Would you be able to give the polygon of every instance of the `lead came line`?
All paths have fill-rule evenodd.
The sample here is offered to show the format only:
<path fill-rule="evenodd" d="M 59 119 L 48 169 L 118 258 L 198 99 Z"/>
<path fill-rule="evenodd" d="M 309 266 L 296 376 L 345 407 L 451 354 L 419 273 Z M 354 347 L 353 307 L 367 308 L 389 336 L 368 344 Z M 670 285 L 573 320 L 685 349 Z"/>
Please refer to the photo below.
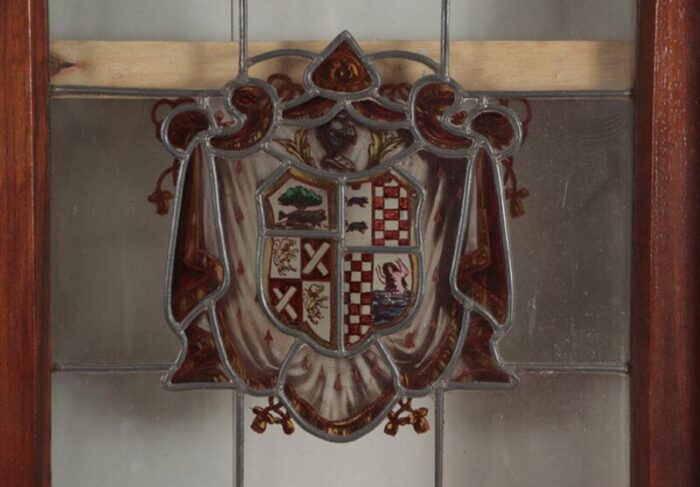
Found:
<path fill-rule="evenodd" d="M 345 185 L 346 181 L 344 177 L 341 177 L 337 185 L 337 224 L 338 240 L 336 246 L 338 254 L 336 257 L 336 267 L 337 271 L 336 282 L 337 287 L 336 294 L 337 303 L 336 332 L 337 349 L 342 353 L 345 352 L 344 329 L 346 325 L 344 321 L 345 317 L 344 311 L 345 307 L 344 299 L 345 299 L 344 289 L 345 283 L 345 254 L 347 250 L 345 243 L 345 221 L 346 217 L 345 198 Z"/>
<path fill-rule="evenodd" d="M 234 391 L 235 403 L 235 470 L 234 487 L 244 487 L 244 455 L 245 441 L 244 418 L 244 393 L 241 391 Z"/>
<path fill-rule="evenodd" d="M 239 75 L 247 75 L 248 65 L 248 7 L 247 0 L 240 0 L 239 3 Z"/>
<path fill-rule="evenodd" d="M 608 363 L 594 364 L 577 363 L 567 364 L 532 363 L 518 363 L 504 362 L 503 365 L 514 368 L 517 372 L 529 374 L 565 374 L 569 373 L 592 374 L 612 374 L 629 375 L 629 366 L 623 363 L 617 364 Z M 52 373 L 81 373 L 96 374 L 103 373 L 107 374 L 157 372 L 167 372 L 171 365 L 170 363 L 157 363 L 142 363 L 128 364 L 124 363 L 108 364 L 86 363 L 82 364 L 68 363 L 54 363 L 52 367 Z"/>
<path fill-rule="evenodd" d="M 449 76 L 449 58 L 450 54 L 449 49 L 450 37 L 449 33 L 450 25 L 450 0 L 442 0 L 441 21 L 441 59 L 440 72 L 443 77 L 448 78 Z"/>
<path fill-rule="evenodd" d="M 50 90 L 51 98 L 69 98 L 73 96 L 101 96 L 154 98 L 173 97 L 216 97 L 221 96 L 221 89 L 157 88 L 120 87 L 73 85 L 52 85 Z M 622 90 L 595 90 L 591 91 L 571 90 L 543 90 L 495 91 L 484 90 L 470 91 L 470 95 L 482 95 L 497 98 L 522 98 L 556 100 L 573 98 L 588 99 L 609 99 L 629 98 L 634 93 L 630 90 L 620 89 Z"/>
<path fill-rule="evenodd" d="M 436 388 L 435 393 L 435 447 L 434 483 L 435 487 L 442 487 L 443 483 L 443 465 L 444 457 L 443 453 L 444 443 L 444 387 L 441 385 Z"/>

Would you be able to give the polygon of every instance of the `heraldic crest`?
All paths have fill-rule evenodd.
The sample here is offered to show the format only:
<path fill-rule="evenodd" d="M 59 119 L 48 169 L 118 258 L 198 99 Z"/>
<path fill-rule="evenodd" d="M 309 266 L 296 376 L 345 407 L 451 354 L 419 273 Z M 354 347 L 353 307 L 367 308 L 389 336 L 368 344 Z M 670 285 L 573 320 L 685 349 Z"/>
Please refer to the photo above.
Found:
<path fill-rule="evenodd" d="M 172 203 L 173 217 L 167 274 L 166 311 L 168 322 L 181 341 L 181 352 L 164 380 L 169 389 L 228 388 L 269 398 L 269 406 L 254 408 L 253 429 L 262 433 L 269 424 L 281 424 L 289 434 L 296 424 L 325 439 L 345 442 L 362 436 L 384 420 L 387 434 L 408 423 L 419 433 L 430 428 L 425 408 L 412 409 L 410 399 L 451 389 L 509 387 L 518 382 L 512 371 L 501 363 L 497 345 L 512 323 L 513 299 L 507 220 L 523 211 L 512 174 L 512 157 L 523 140 L 523 126 L 512 108 L 490 97 L 466 93 L 448 76 L 445 47 L 442 64 L 416 53 L 397 51 L 365 53 L 349 32 L 342 32 L 321 54 L 290 48 L 249 57 L 242 38 L 240 74 L 218 93 L 159 102 L 158 111 L 167 105 L 168 115 L 157 121 L 160 139 L 176 160 L 169 170 L 176 182 L 174 195 L 160 188 L 150 197 L 164 214 Z M 426 74 L 413 82 L 383 83 L 382 67 L 392 62 L 419 63 Z M 285 58 L 305 64 L 300 80 L 282 72 L 260 80 L 250 74 L 256 65 Z"/>

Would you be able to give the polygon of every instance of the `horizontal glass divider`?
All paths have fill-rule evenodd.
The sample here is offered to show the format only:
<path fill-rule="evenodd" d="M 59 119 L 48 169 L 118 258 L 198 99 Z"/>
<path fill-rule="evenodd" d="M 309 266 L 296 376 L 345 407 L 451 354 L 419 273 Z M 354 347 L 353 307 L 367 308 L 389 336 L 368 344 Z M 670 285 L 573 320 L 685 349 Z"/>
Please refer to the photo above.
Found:
<path fill-rule="evenodd" d="M 470 96 L 484 96 L 496 98 L 545 98 L 549 99 L 566 98 L 618 98 L 623 97 L 625 98 L 633 96 L 633 90 L 600 90 L 590 91 L 566 90 L 558 91 L 554 90 L 532 91 L 470 91 L 466 90 L 463 95 Z"/>
<path fill-rule="evenodd" d="M 73 363 L 68 363 L 62 364 L 58 363 L 54 363 L 52 367 L 52 372 L 96 373 L 114 373 L 137 372 L 165 372 L 173 365 L 169 363 L 163 363 L 155 362 L 153 363 L 115 363 L 105 364 L 83 363 L 79 364 Z"/>
<path fill-rule="evenodd" d="M 541 372 L 546 373 L 550 372 L 563 373 L 579 372 L 586 373 L 616 373 L 629 374 L 629 365 L 625 363 L 581 363 L 577 362 L 567 363 L 527 362 L 504 362 L 503 366 L 514 368 L 518 371 L 525 372 Z"/>
<path fill-rule="evenodd" d="M 64 98 L 93 96 L 100 97 L 138 97 L 147 98 L 178 97 L 187 96 L 191 97 L 214 96 L 221 96 L 221 89 L 174 89 L 164 88 L 160 89 L 148 88 L 130 88 L 95 86 L 72 86 L 54 85 L 50 88 L 52 97 Z M 542 90 L 544 91 L 468 91 L 464 94 L 471 96 L 484 96 L 504 98 L 544 98 L 548 99 L 565 98 L 611 98 L 630 97 L 634 94 L 632 90 L 573 91 Z"/>
<path fill-rule="evenodd" d="M 222 96 L 222 89 L 187 89 L 157 88 L 132 88 L 116 87 L 94 86 L 70 86 L 52 85 L 49 93 L 53 96 L 70 97 L 74 95 L 82 97 L 94 95 L 99 96 L 130 97 L 159 98 L 168 97 L 191 97 Z"/>
<path fill-rule="evenodd" d="M 503 366 L 514 368 L 516 372 L 559 373 L 600 373 L 629 374 L 629 366 L 625 364 L 605 363 L 543 363 L 505 362 Z M 165 372 L 171 367 L 171 363 L 152 362 L 154 363 L 114 363 L 106 364 L 84 363 L 53 363 L 52 372 L 81 373 L 117 373 L 140 372 Z"/>

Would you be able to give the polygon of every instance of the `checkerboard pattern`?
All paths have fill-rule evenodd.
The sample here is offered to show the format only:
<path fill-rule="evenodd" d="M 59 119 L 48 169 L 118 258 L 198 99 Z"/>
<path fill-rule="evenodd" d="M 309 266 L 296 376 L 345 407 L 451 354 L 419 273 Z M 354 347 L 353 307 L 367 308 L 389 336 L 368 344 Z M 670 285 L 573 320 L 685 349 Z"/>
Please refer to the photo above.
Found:
<path fill-rule="evenodd" d="M 345 255 L 344 268 L 344 340 L 346 346 L 350 346 L 360 341 L 368 332 L 372 322 L 371 310 L 373 275 L 373 255 L 368 253 L 349 253 Z"/>
<path fill-rule="evenodd" d="M 372 208 L 373 214 L 372 245 L 379 246 L 410 246 L 410 209 L 411 201 L 407 190 L 394 178 L 386 175 L 373 181 L 373 201 Z"/>

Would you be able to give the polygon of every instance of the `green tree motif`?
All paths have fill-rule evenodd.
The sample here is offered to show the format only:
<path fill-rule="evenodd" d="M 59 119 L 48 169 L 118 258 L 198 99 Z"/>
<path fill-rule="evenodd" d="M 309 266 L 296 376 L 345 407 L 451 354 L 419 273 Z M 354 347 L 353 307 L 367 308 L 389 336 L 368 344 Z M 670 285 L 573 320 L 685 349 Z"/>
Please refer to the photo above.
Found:
<path fill-rule="evenodd" d="M 278 199 L 279 203 L 284 206 L 293 206 L 300 210 L 310 207 L 321 205 L 322 201 L 321 196 L 317 194 L 305 187 L 301 186 L 294 186 L 286 190 Z"/>

